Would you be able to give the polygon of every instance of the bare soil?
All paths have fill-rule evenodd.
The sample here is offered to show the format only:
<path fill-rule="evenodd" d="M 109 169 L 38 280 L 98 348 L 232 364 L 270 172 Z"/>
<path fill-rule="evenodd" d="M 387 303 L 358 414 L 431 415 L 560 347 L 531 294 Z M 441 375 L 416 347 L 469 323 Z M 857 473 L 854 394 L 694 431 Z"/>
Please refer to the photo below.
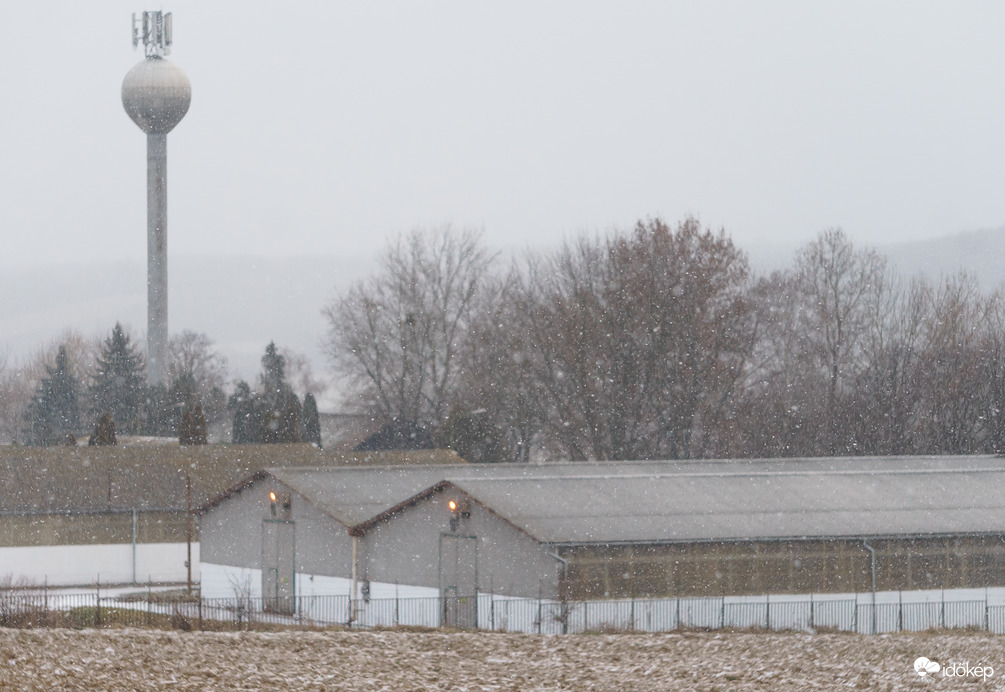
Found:
<path fill-rule="evenodd" d="M 113 629 L 104 630 L 0 629 L 0 690 L 469 690 L 976 690 L 1005 688 L 1005 638 L 983 633 L 935 633 L 879 635 L 723 632 L 549 636 L 495 633 L 294 631 L 225 633 Z M 953 662 L 992 666 L 996 671 L 990 679 L 921 678 L 912 667 L 919 655 L 946 664 Z"/>

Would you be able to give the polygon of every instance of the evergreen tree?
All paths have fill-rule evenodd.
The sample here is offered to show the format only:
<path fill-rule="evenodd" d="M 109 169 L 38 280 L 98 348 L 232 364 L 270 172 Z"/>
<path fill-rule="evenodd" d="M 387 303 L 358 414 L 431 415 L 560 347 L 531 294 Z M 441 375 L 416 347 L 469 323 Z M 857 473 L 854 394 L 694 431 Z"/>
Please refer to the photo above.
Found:
<path fill-rule="evenodd" d="M 263 408 L 259 422 L 258 432 L 255 442 L 262 444 L 269 444 L 278 443 L 283 441 L 280 436 L 280 429 L 282 425 L 282 419 L 279 411 L 273 407 Z"/>
<path fill-rule="evenodd" d="M 279 432 L 279 441 L 288 443 L 293 442 L 301 442 L 301 433 L 302 407 L 296 394 L 291 391 L 287 394 L 286 403 L 281 414 Z"/>
<path fill-rule="evenodd" d="M 174 437 L 180 435 L 180 420 L 182 412 L 192 399 L 198 399 L 197 387 L 193 376 L 187 372 L 175 376 L 168 387 L 158 384 L 147 387 L 143 416 L 142 430 L 144 434 L 165 437 Z"/>
<path fill-rule="evenodd" d="M 156 384 L 145 388 L 145 395 L 141 413 L 142 417 L 140 431 L 146 435 L 165 437 L 177 436 L 179 411 L 174 393 L 161 384 Z"/>
<path fill-rule="evenodd" d="M 27 425 L 26 436 L 26 443 L 32 445 L 53 445 L 62 443 L 68 434 L 73 434 L 78 431 L 80 425 L 79 404 L 79 384 L 69 368 L 66 345 L 62 345 L 58 349 L 55 366 L 46 366 L 47 375 L 42 378 L 37 388 L 36 393 L 24 416 Z"/>
<path fill-rule="evenodd" d="M 89 390 L 93 411 L 97 413 L 108 413 L 116 422 L 120 431 L 135 434 L 141 429 L 143 409 L 146 397 L 142 358 L 118 322 L 110 335 L 105 341 L 96 362 L 96 367 Z"/>
<path fill-rule="evenodd" d="M 286 359 L 278 351 L 274 343 L 270 341 L 261 360 L 263 370 L 260 376 L 261 398 L 266 404 L 280 413 L 285 404 L 291 389 L 286 380 L 285 370 L 286 366 Z"/>
<path fill-rule="evenodd" d="M 286 396 L 284 403 L 278 407 L 269 407 L 264 410 L 259 432 L 258 442 L 263 444 L 280 443 L 293 443 L 301 441 L 300 430 L 301 408 L 298 398 L 293 392 L 289 392 Z"/>
<path fill-rule="evenodd" d="M 262 359 L 262 372 L 259 377 L 260 391 L 254 393 L 246 382 L 238 382 L 227 406 L 233 413 L 232 441 L 237 444 L 271 443 L 300 441 L 300 420 L 302 412 L 299 401 L 286 380 L 286 358 L 279 353 L 274 342 L 269 342 Z"/>
<path fill-rule="evenodd" d="M 23 434 L 24 444 L 31 446 L 51 446 L 55 444 L 56 432 L 53 427 L 52 415 L 44 401 L 37 395 L 30 403 L 23 415 L 25 425 Z"/>
<path fill-rule="evenodd" d="M 190 398 L 186 404 L 180 418 L 179 427 L 179 443 L 184 446 L 191 445 L 207 445 L 207 428 L 206 419 L 200 403 L 195 398 Z"/>
<path fill-rule="evenodd" d="M 315 444 L 321 449 L 322 445 L 320 426 L 319 414 L 315 397 L 309 392 L 304 396 L 301 437 L 302 441 Z"/>
<path fill-rule="evenodd" d="M 253 398 L 258 423 L 256 443 L 274 443 L 299 441 L 299 403 L 286 379 L 286 358 L 279 353 L 274 342 L 269 342 L 261 360 L 262 372 L 259 379 L 260 390 Z"/>
<path fill-rule="evenodd" d="M 236 444 L 253 444 L 258 442 L 259 429 L 261 422 L 259 407 L 256 406 L 255 396 L 247 382 L 240 381 L 235 385 L 235 390 L 228 402 L 228 407 L 233 413 L 232 442 Z"/>

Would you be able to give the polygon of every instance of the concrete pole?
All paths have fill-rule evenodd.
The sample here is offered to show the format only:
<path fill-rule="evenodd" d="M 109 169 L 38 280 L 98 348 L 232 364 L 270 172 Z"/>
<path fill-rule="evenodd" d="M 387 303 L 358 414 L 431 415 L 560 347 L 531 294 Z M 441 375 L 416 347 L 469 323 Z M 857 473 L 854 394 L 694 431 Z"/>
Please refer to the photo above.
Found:
<path fill-rule="evenodd" d="M 167 167 L 166 134 L 147 134 L 147 212 L 148 268 L 147 373 L 149 384 L 166 384 L 166 362 L 168 334 L 167 257 Z"/>
<path fill-rule="evenodd" d="M 870 545 L 867 540 L 862 540 L 863 546 L 870 552 L 871 558 L 871 578 L 872 600 L 872 633 L 877 634 L 876 590 L 876 553 L 875 548 Z"/>

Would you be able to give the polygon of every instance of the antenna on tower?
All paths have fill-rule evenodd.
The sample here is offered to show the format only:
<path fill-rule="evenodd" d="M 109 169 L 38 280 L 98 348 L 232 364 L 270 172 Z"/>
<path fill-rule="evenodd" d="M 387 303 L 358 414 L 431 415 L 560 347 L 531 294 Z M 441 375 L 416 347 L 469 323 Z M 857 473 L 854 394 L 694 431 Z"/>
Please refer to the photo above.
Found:
<path fill-rule="evenodd" d="M 141 18 L 137 17 L 136 13 L 132 13 L 132 40 L 133 48 L 136 49 L 141 41 L 144 45 L 146 57 L 162 57 L 170 54 L 173 41 L 173 20 L 172 13 L 164 13 L 160 11 L 144 11 Z"/>

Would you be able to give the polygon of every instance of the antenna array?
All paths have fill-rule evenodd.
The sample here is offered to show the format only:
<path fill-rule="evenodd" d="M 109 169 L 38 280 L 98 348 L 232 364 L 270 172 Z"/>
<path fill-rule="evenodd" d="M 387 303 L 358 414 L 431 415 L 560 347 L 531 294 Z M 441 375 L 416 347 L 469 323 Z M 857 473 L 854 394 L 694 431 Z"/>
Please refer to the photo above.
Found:
<path fill-rule="evenodd" d="M 144 45 L 146 57 L 162 57 L 170 54 L 173 38 L 173 22 L 172 13 L 164 13 L 160 11 L 144 11 L 141 19 L 133 12 L 132 19 L 132 42 L 135 50 L 141 41 Z"/>

